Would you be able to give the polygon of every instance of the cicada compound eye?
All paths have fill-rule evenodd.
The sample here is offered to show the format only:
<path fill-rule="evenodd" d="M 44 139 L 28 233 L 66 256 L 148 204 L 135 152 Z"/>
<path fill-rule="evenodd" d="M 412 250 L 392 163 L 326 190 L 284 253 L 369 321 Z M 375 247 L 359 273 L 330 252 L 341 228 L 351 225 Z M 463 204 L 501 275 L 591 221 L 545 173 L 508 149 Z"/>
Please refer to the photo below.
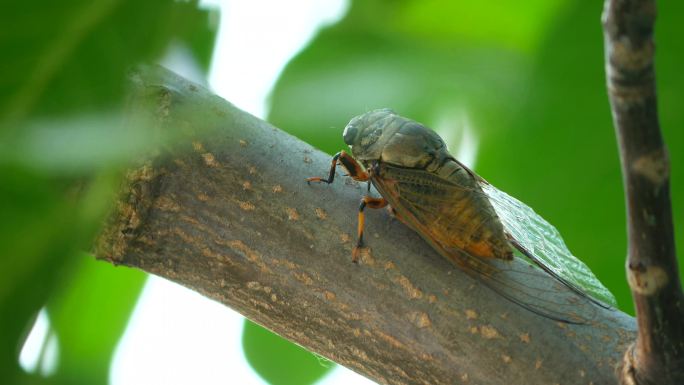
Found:
<path fill-rule="evenodd" d="M 343 134 L 343 138 L 345 143 L 350 146 L 354 144 L 354 141 L 357 135 L 358 130 L 355 126 L 350 124 L 345 127 Z"/>

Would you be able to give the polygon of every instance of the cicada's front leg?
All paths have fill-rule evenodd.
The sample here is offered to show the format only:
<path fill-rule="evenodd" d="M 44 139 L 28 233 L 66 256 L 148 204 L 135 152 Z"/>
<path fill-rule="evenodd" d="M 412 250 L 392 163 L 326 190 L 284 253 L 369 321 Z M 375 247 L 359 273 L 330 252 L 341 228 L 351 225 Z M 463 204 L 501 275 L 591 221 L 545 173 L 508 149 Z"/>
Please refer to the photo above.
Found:
<path fill-rule="evenodd" d="M 371 177 L 355 159 L 344 151 L 341 151 L 333 156 L 329 173 L 327 178 L 319 177 L 311 177 L 306 179 L 307 183 L 314 182 L 323 182 L 329 184 L 333 182 L 335 175 L 336 166 L 339 164 L 345 169 L 351 178 L 357 181 L 368 181 Z"/>
<path fill-rule="evenodd" d="M 360 250 L 363 246 L 363 235 L 364 231 L 365 217 L 364 210 L 366 207 L 374 209 L 379 209 L 385 207 L 388 203 L 385 198 L 376 198 L 369 196 L 364 196 L 359 207 L 358 222 L 357 243 L 352 252 L 352 262 L 357 263 L 360 252 Z"/>
<path fill-rule="evenodd" d="M 330 184 L 334 181 L 335 171 L 338 164 L 343 167 L 351 178 L 357 181 L 365 181 L 369 182 L 369 192 L 370 190 L 370 175 L 355 159 L 344 151 L 341 151 L 333 156 L 329 173 L 327 178 L 319 177 L 311 177 L 306 179 L 307 183 L 314 182 L 321 182 Z M 357 243 L 352 252 L 352 262 L 357 263 L 359 258 L 360 250 L 363 246 L 363 237 L 365 218 L 364 209 L 367 207 L 377 209 L 387 206 L 387 201 L 383 198 L 375 198 L 368 196 L 364 196 L 359 207 L 358 222 L 358 232 Z"/>

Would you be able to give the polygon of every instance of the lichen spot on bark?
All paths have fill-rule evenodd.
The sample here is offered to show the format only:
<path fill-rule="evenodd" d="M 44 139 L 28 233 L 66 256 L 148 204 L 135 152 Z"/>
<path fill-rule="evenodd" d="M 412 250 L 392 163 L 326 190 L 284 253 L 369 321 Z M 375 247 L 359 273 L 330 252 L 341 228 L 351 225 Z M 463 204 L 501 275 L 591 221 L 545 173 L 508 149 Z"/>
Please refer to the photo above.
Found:
<path fill-rule="evenodd" d="M 377 331 L 376 329 L 375 334 L 383 340 L 395 348 L 402 349 L 406 349 L 406 347 L 403 343 L 393 336 L 378 330 Z"/>
<path fill-rule="evenodd" d="M 413 299 L 422 298 L 423 294 L 421 290 L 415 286 L 413 284 L 408 278 L 403 275 L 395 279 L 395 283 L 396 282 L 402 286 L 409 297 Z"/>
<path fill-rule="evenodd" d="M 431 326 L 431 321 L 428 315 L 424 312 L 411 312 L 408 316 L 409 320 L 416 326 L 421 329 L 426 328 Z"/>
<path fill-rule="evenodd" d="M 528 333 L 524 333 L 519 336 L 521 342 L 525 343 L 529 343 L 531 339 L 530 338 L 530 334 Z"/>
<path fill-rule="evenodd" d="M 473 320 L 478 318 L 478 315 L 476 311 L 471 309 L 466 309 L 465 312 L 466 318 L 469 320 Z"/>
<path fill-rule="evenodd" d="M 370 248 L 364 247 L 363 247 L 359 249 L 360 255 L 360 263 L 367 266 L 375 266 L 375 260 L 372 255 Z"/>
<path fill-rule="evenodd" d="M 336 297 L 335 293 L 326 290 L 324 293 L 325 299 L 329 301 L 333 301 L 337 298 Z"/>
<path fill-rule="evenodd" d="M 637 266 L 630 266 L 628 270 L 628 279 L 630 288 L 635 292 L 644 295 L 652 295 L 668 284 L 669 276 L 665 270 L 658 266 L 651 266 L 647 267 L 643 265 Z"/>
<path fill-rule="evenodd" d="M 207 166 L 212 168 L 216 168 L 220 166 L 220 164 L 215 158 L 213 154 L 207 152 L 202 154 L 202 159 L 203 157 L 204 162 Z"/>
<path fill-rule="evenodd" d="M 249 202 L 243 201 L 238 201 L 238 203 L 240 207 L 243 211 L 251 211 L 255 210 L 255 205 Z"/>
<path fill-rule="evenodd" d="M 323 220 L 327 219 L 327 215 L 326 211 L 321 208 L 315 208 L 315 212 L 317 217 L 322 220 Z"/>
<path fill-rule="evenodd" d="M 493 326 L 489 325 L 480 325 L 479 330 L 480 334 L 486 339 L 493 339 L 501 337 L 501 336 L 497 330 Z"/>
<path fill-rule="evenodd" d="M 314 282 L 312 278 L 307 274 L 303 272 L 292 272 L 293 276 L 299 281 L 303 283 L 308 286 L 312 285 Z"/>
<path fill-rule="evenodd" d="M 642 155 L 632 163 L 632 169 L 638 174 L 645 177 L 655 185 L 660 185 L 669 177 L 670 169 L 668 156 L 664 149 L 660 149 L 649 154 Z"/>
<path fill-rule="evenodd" d="M 287 216 L 288 214 L 288 219 L 292 221 L 295 221 L 299 220 L 299 215 L 296 209 L 294 208 L 287 207 L 286 210 Z"/>
<path fill-rule="evenodd" d="M 239 240 L 235 240 L 228 242 L 222 242 L 219 244 L 224 244 L 228 246 L 235 251 L 239 253 L 245 257 L 254 264 L 259 267 L 260 271 L 266 273 L 271 273 L 270 269 L 264 262 L 261 257 L 258 253 L 247 246 L 246 244 Z"/>
<path fill-rule="evenodd" d="M 340 233 L 340 241 L 343 243 L 349 243 L 351 239 L 350 235 L 346 233 Z"/>

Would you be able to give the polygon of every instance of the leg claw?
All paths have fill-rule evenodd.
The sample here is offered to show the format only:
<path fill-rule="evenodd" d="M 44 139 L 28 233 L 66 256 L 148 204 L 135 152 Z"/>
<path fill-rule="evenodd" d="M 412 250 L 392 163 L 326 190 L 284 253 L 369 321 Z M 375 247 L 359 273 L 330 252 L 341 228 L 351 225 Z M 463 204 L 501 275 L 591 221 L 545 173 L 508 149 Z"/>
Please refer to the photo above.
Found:
<path fill-rule="evenodd" d="M 358 263 L 359 259 L 360 251 L 361 247 L 357 246 L 355 246 L 352 251 L 352 262 L 354 263 Z"/>

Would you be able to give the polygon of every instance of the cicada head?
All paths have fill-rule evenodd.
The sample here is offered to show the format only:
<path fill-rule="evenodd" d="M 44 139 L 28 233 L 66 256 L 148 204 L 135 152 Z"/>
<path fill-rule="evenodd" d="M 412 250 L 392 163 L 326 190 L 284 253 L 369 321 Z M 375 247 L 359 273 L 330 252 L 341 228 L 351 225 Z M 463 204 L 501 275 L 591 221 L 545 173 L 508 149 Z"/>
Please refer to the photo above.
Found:
<path fill-rule="evenodd" d="M 350 146 L 353 156 L 362 163 L 367 164 L 372 161 L 380 161 L 403 167 L 424 167 L 438 156 L 448 156 L 443 141 L 431 130 L 416 122 L 398 115 L 390 109 L 381 109 L 368 112 L 352 119 L 345 128 L 343 135 L 345 143 Z"/>
<path fill-rule="evenodd" d="M 371 111 L 353 118 L 347 125 L 343 133 L 343 137 L 346 144 L 350 146 L 353 156 L 358 160 L 364 162 L 380 159 L 382 151 L 384 145 L 396 130 L 396 119 L 397 115 L 390 109 L 380 109 Z"/>

